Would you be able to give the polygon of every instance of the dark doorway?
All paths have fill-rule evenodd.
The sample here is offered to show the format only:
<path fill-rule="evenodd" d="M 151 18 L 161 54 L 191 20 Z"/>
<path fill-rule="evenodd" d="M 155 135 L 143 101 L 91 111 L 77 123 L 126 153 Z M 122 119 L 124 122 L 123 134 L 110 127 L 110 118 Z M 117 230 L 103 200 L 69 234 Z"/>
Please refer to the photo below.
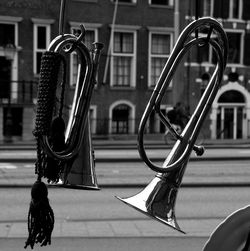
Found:
<path fill-rule="evenodd" d="M 10 98 L 10 94 L 11 74 L 11 61 L 6 59 L 5 57 L 0 57 L 0 99 L 8 99 Z"/>

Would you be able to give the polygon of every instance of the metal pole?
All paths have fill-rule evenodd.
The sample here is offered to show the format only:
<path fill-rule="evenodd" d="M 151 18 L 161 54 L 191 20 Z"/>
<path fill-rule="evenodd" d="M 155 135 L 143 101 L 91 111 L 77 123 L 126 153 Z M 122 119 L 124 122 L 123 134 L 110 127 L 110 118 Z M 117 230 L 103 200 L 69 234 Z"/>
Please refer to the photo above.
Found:
<path fill-rule="evenodd" d="M 119 0 L 116 0 L 115 5 L 113 16 L 111 31 L 110 39 L 109 43 L 109 47 L 108 48 L 106 61 L 104 73 L 103 83 L 105 84 L 107 79 L 107 75 L 108 67 L 110 59 L 111 44 L 113 43 L 114 29 L 116 19 L 117 11 Z"/>
<path fill-rule="evenodd" d="M 66 0 L 61 0 L 60 14 L 59 19 L 59 34 L 62 35 L 64 34 L 64 24 L 65 14 Z"/>

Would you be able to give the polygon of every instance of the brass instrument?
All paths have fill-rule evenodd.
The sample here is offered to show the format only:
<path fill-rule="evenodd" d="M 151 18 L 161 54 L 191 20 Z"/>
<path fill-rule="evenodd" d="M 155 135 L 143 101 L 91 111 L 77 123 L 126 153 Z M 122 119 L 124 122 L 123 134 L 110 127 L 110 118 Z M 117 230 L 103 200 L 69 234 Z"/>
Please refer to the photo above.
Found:
<path fill-rule="evenodd" d="M 60 35 L 53 40 L 49 46 L 48 51 L 66 54 L 76 52 L 79 58 L 77 82 L 75 88 L 75 92 L 73 100 L 71 112 L 66 131 L 65 138 L 66 146 L 64 150 L 59 152 L 53 151 L 49 142 L 48 136 L 44 136 L 41 140 L 42 147 L 49 156 L 58 160 L 65 161 L 65 167 L 59 183 L 58 184 L 65 187 L 87 189 L 99 189 L 94 168 L 94 153 L 91 140 L 90 124 L 88 116 L 91 97 L 96 82 L 96 78 L 100 56 L 100 53 L 104 45 L 100 43 L 94 43 L 92 53 L 81 40 L 84 38 L 85 30 L 81 24 L 81 34 L 77 37 L 71 34 L 66 34 Z"/>
<path fill-rule="evenodd" d="M 227 36 L 219 22 L 212 18 L 204 17 L 190 23 L 183 31 L 180 35 L 172 52 L 164 68 L 154 89 L 143 115 L 139 126 L 138 137 L 138 149 L 142 159 L 148 167 L 157 172 L 156 177 L 139 193 L 131 197 L 122 199 L 123 198 L 116 197 L 120 200 L 139 211 L 183 233 L 177 222 L 175 214 L 175 204 L 177 195 L 190 155 L 193 149 L 198 155 L 202 155 L 204 151 L 204 147 L 194 145 L 197 138 L 203 122 L 216 95 L 222 79 L 227 60 L 228 45 Z M 217 59 L 215 69 L 207 86 L 195 110 L 186 126 L 180 135 L 176 132 L 166 117 L 160 112 L 160 104 L 166 90 L 170 83 L 180 61 L 189 49 L 194 46 L 203 46 L 208 44 L 212 47 Z M 176 138 L 176 142 L 162 166 L 157 165 L 151 162 L 146 153 L 143 142 L 144 130 L 150 115 L 153 110 L 157 113 L 164 124 Z M 199 31 L 207 31 L 206 36 L 201 36 Z"/>

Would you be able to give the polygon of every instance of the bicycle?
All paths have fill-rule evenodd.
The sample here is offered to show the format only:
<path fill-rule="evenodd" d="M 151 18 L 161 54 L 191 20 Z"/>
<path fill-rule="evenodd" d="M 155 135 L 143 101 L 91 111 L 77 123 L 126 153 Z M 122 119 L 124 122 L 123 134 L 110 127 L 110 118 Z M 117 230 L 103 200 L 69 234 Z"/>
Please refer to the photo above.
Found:
<path fill-rule="evenodd" d="M 164 139 L 165 144 L 170 145 L 172 146 L 176 141 L 177 140 L 175 136 L 171 133 L 169 129 L 167 128 L 165 132 L 163 137 Z M 198 136 L 196 141 L 196 145 L 202 145 L 204 143 L 205 139 L 204 135 L 202 131 L 201 130 Z M 173 128 L 175 129 L 178 134 L 181 134 L 182 130 L 181 126 L 176 124 L 172 124 Z"/>

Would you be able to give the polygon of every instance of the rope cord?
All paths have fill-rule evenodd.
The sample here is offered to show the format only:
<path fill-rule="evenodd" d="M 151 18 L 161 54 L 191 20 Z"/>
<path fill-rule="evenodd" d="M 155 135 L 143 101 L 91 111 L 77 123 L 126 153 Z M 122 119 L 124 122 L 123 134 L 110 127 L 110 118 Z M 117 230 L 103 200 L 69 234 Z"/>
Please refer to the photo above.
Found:
<path fill-rule="evenodd" d="M 36 139 L 37 145 L 37 159 L 35 165 L 35 172 L 37 175 L 37 180 L 33 185 L 31 191 L 31 200 L 28 215 L 28 237 L 25 244 L 25 249 L 29 246 L 33 249 L 35 243 L 40 243 L 42 247 L 51 243 L 51 236 L 54 226 L 54 213 L 49 203 L 47 186 L 42 181 L 42 177 L 47 177 L 49 181 L 50 179 L 47 173 L 52 172 L 52 176 L 57 178 L 59 169 L 56 160 L 49 158 L 43 150 L 41 144 L 41 138 L 44 136 L 50 136 L 52 123 L 53 110 L 56 101 L 56 92 L 58 81 L 58 77 L 61 67 L 62 62 L 63 64 L 63 73 L 62 88 L 60 100 L 60 105 L 59 116 L 62 116 L 63 100 L 64 102 L 66 64 L 63 56 L 58 53 L 48 51 L 43 54 L 41 61 L 40 79 L 38 88 L 37 107 L 35 126 L 33 133 Z"/>
<path fill-rule="evenodd" d="M 44 154 L 39 141 L 42 136 L 49 136 L 51 125 L 52 118 L 53 114 L 53 108 L 55 104 L 56 96 L 56 92 L 58 79 L 57 78 L 60 70 L 61 62 L 65 62 L 63 56 L 58 53 L 48 51 L 43 54 L 41 62 L 40 79 L 38 88 L 37 109 L 35 125 L 35 129 L 33 133 L 37 140 L 37 155 L 36 168 L 35 173 L 38 174 L 38 181 L 43 175 L 44 177 L 43 162 Z M 60 116 L 62 116 L 62 106 L 64 99 L 65 83 L 63 83 L 62 88 L 60 104 Z M 65 82 L 65 63 L 63 63 L 64 67 L 63 82 Z"/>

